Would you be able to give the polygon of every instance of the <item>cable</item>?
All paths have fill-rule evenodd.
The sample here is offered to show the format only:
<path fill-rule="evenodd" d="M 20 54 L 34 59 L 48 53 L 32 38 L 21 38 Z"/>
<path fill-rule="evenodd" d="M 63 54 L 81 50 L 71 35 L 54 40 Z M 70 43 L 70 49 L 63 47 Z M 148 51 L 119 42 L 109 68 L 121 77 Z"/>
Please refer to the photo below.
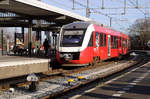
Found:
<path fill-rule="evenodd" d="M 115 17 L 113 17 L 108 14 L 102 12 L 95 9 L 91 9 L 89 8 L 91 12 L 89 13 L 97 13 L 101 15 L 105 16 L 109 18 L 113 18 L 113 20 L 117 20 L 118 22 L 118 20 L 121 21 L 122 21 L 122 20 Z M 65 4 L 70 4 L 68 3 L 64 4 L 62 1 L 61 3 L 56 1 L 57 0 L 53 0 L 50 2 L 53 2 L 62 6 L 65 7 L 72 9 L 73 8 Z M 78 5 L 79 6 L 84 7 L 82 8 L 87 8 L 87 5 L 83 4 L 81 4 L 86 2 L 85 1 L 87 0 L 82 1 L 82 2 L 82 3 L 80 2 L 76 0 L 74 0 L 74 1 L 74 3 Z M 69 2 L 69 1 L 72 2 L 73 2 L 73 1 L 73 0 L 66 0 Z M 124 26 L 120 24 L 119 26 L 123 27 L 124 29 Z M 94 8 L 95 7 L 96 7 L 98 6 L 94 4 Z M 118 2 L 123 3 L 121 1 Z M 94 3 L 90 2 L 91 3 L 93 4 Z M 97 2 L 96 4 L 98 4 Z M 117 21 L 115 21 L 115 22 L 116 22 Z"/>
<path fill-rule="evenodd" d="M 137 8 L 137 9 L 145 15 L 145 12 L 144 12 L 140 9 Z M 132 5 L 137 6 L 130 0 L 129 1 Z"/>

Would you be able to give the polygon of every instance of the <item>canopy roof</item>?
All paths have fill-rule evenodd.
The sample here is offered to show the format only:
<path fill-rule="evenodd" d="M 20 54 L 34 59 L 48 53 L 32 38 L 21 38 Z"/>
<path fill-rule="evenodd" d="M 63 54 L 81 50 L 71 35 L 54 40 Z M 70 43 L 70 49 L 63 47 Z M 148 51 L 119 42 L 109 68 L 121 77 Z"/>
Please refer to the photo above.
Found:
<path fill-rule="evenodd" d="M 0 27 L 28 27 L 29 23 L 29 20 L 32 20 L 33 29 L 48 30 L 54 29 L 56 28 L 60 28 L 62 25 L 70 23 L 76 21 L 92 21 L 91 19 L 84 17 L 74 13 L 72 13 L 68 11 L 52 6 L 44 3 L 40 1 L 34 0 L 0 0 Z M 40 20 L 39 23 L 35 20 Z"/>

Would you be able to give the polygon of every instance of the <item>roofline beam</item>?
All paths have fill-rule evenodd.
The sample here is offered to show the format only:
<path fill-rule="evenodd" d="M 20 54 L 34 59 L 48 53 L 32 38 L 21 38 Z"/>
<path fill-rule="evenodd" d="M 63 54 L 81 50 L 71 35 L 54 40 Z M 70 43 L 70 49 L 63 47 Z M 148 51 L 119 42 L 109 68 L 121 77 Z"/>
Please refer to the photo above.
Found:
<path fill-rule="evenodd" d="M 12 21 L 0 21 L 0 27 L 28 27 L 29 25 L 29 23 L 28 22 L 24 22 L 11 20 Z M 64 24 L 40 24 L 40 26 L 36 24 L 32 24 L 33 29 L 34 28 L 39 28 L 37 27 L 42 28 L 55 27 L 60 27 Z"/>

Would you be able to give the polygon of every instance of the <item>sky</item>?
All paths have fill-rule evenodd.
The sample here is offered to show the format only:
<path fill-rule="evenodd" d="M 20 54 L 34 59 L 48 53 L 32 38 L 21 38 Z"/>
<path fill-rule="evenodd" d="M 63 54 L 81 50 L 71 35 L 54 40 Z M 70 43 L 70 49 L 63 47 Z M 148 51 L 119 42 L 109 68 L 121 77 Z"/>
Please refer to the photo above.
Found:
<path fill-rule="evenodd" d="M 111 27 L 119 31 L 128 33 L 128 28 L 138 19 L 146 18 L 145 17 L 146 14 L 146 17 L 149 17 L 150 8 L 147 7 L 150 7 L 150 0 L 126 0 L 126 6 L 125 14 L 123 15 L 120 14 L 123 13 L 124 13 L 124 2 L 125 0 L 89 0 L 89 8 L 91 8 L 90 11 L 91 13 L 89 18 L 90 18 L 103 24 L 106 26 L 110 26 L 110 17 L 112 17 L 112 23 Z M 76 0 L 74 1 L 78 3 L 75 3 L 74 6 L 75 10 L 71 9 L 73 8 L 73 0 L 41 0 L 41 1 L 56 7 L 64 9 L 74 13 L 78 14 L 82 16 L 86 16 L 86 11 L 85 6 L 86 8 L 86 1 L 88 0 Z M 103 6 L 102 3 L 102 1 L 104 1 L 104 5 Z M 134 8 L 137 6 L 138 6 L 138 9 Z M 100 9 L 102 8 L 102 6 L 104 7 L 104 9 Z M 137 4 L 136 6 L 136 1 L 138 1 Z M 110 16 L 108 17 L 106 16 Z"/>

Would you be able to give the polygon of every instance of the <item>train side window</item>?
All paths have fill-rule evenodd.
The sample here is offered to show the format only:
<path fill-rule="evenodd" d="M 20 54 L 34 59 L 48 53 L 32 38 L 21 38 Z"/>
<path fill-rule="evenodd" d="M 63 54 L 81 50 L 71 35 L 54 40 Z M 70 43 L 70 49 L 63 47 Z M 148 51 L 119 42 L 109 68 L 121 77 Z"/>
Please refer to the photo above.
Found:
<path fill-rule="evenodd" d="M 120 37 L 118 37 L 118 48 L 120 48 Z"/>
<path fill-rule="evenodd" d="M 120 49 L 120 37 L 118 37 L 118 46 Z"/>
<path fill-rule="evenodd" d="M 124 48 L 124 42 L 123 44 L 124 40 L 122 37 L 122 48 Z"/>
<path fill-rule="evenodd" d="M 111 38 L 111 48 L 113 48 L 113 40 L 114 40 L 112 35 Z"/>
<path fill-rule="evenodd" d="M 127 39 L 125 39 L 126 44 L 125 47 L 126 49 L 127 47 Z"/>
<path fill-rule="evenodd" d="M 116 37 L 114 35 L 114 48 L 116 48 Z"/>
<path fill-rule="evenodd" d="M 126 42 L 124 38 L 124 48 L 126 48 Z"/>
<path fill-rule="evenodd" d="M 89 41 L 88 46 L 91 46 L 92 48 L 93 44 L 93 31 Z"/>
<path fill-rule="evenodd" d="M 122 40 L 122 47 L 125 48 L 125 41 L 123 37 Z"/>
<path fill-rule="evenodd" d="M 99 47 L 99 39 L 100 41 L 99 36 L 99 32 L 94 33 L 97 34 L 95 36 L 96 42 L 95 40 L 96 44 L 96 47 Z"/>
<path fill-rule="evenodd" d="M 126 47 L 126 43 L 124 38 L 124 49 Z"/>
<path fill-rule="evenodd" d="M 120 39 L 120 43 L 119 41 L 120 44 L 120 48 L 121 46 L 121 36 Z"/>
<path fill-rule="evenodd" d="M 100 33 L 100 46 L 103 47 L 103 33 Z"/>
<path fill-rule="evenodd" d="M 128 40 L 127 38 L 126 42 L 127 40 L 127 49 L 129 45 Z"/>
<path fill-rule="evenodd" d="M 106 34 L 104 34 L 104 46 L 106 46 Z"/>
<path fill-rule="evenodd" d="M 118 50 L 118 37 L 116 37 L 116 42 L 117 46 L 116 46 Z"/>

